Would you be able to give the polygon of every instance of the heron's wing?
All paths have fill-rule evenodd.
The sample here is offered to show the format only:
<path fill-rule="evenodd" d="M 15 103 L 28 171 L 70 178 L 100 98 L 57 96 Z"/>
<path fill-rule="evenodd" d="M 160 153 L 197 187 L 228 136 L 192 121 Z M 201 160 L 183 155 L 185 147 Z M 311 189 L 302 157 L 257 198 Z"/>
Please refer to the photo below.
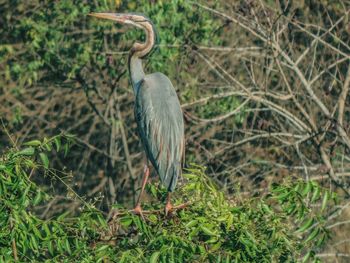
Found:
<path fill-rule="evenodd" d="M 160 73 L 154 73 L 145 77 L 141 84 L 136 96 L 135 111 L 135 116 L 138 126 L 139 133 L 147 155 L 160 177 L 163 184 L 170 191 L 174 191 L 178 177 L 181 173 L 184 150 L 184 130 L 183 115 L 177 95 L 169 79 L 164 75 Z"/>

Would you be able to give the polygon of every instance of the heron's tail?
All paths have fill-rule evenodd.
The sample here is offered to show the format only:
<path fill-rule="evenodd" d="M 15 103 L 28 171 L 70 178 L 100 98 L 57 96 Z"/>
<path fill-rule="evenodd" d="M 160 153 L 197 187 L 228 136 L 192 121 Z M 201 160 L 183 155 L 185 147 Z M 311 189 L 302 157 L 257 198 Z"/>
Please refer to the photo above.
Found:
<path fill-rule="evenodd" d="M 181 164 L 171 164 L 171 166 L 165 172 L 164 170 L 165 174 L 162 176 L 161 174 L 160 176 L 162 183 L 167 189 L 169 192 L 173 192 L 174 191 L 177 184 L 178 178 L 181 176 L 182 170 Z M 164 181 L 163 179 L 164 177 Z"/>

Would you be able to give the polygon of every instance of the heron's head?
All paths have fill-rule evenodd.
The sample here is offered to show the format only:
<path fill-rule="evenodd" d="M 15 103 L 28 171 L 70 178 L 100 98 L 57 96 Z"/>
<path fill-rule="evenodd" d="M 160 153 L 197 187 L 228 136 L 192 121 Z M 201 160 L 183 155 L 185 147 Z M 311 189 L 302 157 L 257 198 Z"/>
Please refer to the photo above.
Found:
<path fill-rule="evenodd" d="M 146 36 L 147 36 L 146 42 L 142 44 L 138 43 L 139 42 L 134 43 L 133 47 L 130 52 L 137 54 L 142 58 L 152 53 L 153 48 L 158 42 L 158 35 L 156 30 L 151 20 L 147 17 L 141 14 L 127 13 L 91 13 L 88 15 L 98 18 L 111 20 L 121 24 L 133 25 L 134 26 L 143 29 L 147 32 Z"/>
<path fill-rule="evenodd" d="M 139 28 L 144 28 L 148 25 L 152 23 L 149 18 L 146 17 L 142 15 L 137 14 L 123 13 L 91 13 L 88 15 L 99 18 L 111 20 L 121 24 L 127 24 L 135 26 Z"/>

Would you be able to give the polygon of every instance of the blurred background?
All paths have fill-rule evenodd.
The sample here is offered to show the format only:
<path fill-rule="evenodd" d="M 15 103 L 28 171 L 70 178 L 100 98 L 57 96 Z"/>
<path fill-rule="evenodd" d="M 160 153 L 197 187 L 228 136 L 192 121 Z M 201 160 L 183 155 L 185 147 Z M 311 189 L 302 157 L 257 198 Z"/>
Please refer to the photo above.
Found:
<path fill-rule="evenodd" d="M 183 108 L 186 128 L 186 164 L 194 163 L 206 166 L 208 174 L 226 194 L 240 193 L 242 197 L 262 196 L 270 183 L 296 179 L 315 180 L 339 194 L 339 212 L 329 217 L 329 229 L 334 230 L 334 236 L 323 257 L 332 263 L 338 252 L 349 256 L 350 195 L 349 180 L 350 172 L 349 101 L 348 92 L 350 84 L 350 26 L 349 19 L 350 1 L 310 0 L 279 1 L 272 0 L 228 1 L 220 0 L 206 1 L 162 0 L 46 1 L 0 1 L 0 116 L 1 120 L 0 139 L 1 153 L 13 144 L 20 145 L 30 140 L 64 134 L 72 139 L 66 154 L 51 152 L 50 166 L 74 191 L 87 200 L 93 199 L 101 210 L 108 211 L 112 204 L 117 203 L 132 207 L 140 184 L 145 157 L 137 134 L 133 111 L 134 95 L 128 79 L 127 64 L 128 52 L 133 42 L 144 40 L 144 35 L 138 30 L 91 18 L 86 15 L 91 11 L 140 12 L 150 17 L 159 31 L 159 44 L 155 52 L 143 62 L 147 73 L 160 71 L 169 76 L 176 89 Z M 47 178 L 34 178 L 39 184 L 53 192 L 55 198 L 46 207 L 45 217 L 70 209 L 74 211 L 79 205 L 59 179 L 53 182 L 48 174 Z"/>

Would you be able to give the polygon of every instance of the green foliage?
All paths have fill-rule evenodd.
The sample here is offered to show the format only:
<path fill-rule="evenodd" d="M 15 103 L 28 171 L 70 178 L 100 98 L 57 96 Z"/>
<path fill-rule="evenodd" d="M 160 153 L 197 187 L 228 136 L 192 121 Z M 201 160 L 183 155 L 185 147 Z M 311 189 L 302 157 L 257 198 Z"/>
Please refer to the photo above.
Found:
<path fill-rule="evenodd" d="M 106 224 L 100 212 L 94 210 L 90 207 L 85 207 L 83 213 L 77 218 L 67 214 L 63 214 L 55 218 L 48 220 L 42 220 L 31 212 L 32 208 L 48 201 L 52 198 L 31 181 L 31 177 L 37 169 L 41 170 L 45 172 L 48 167 L 48 159 L 43 149 L 51 151 L 52 142 L 56 142 L 56 150 L 59 150 L 58 144 L 63 140 L 60 136 L 56 136 L 43 142 L 36 140 L 25 143 L 28 147 L 21 150 L 11 150 L 0 158 L 0 262 L 12 262 L 15 254 L 22 261 L 42 260 L 46 258 L 51 258 L 55 261 L 60 261 L 61 259 L 77 257 L 82 259 L 87 258 L 86 251 L 89 247 L 89 240 L 96 235 L 95 230 Z M 36 161 L 36 152 L 41 157 L 42 165 Z M 69 142 L 65 139 L 64 146 Z M 39 168 L 43 165 L 44 170 Z M 38 176 L 43 176 L 41 172 Z"/>
<path fill-rule="evenodd" d="M 294 262 L 303 254 L 306 261 L 314 256 L 314 251 L 321 246 L 328 237 L 324 224 L 323 214 L 329 202 L 335 199 L 334 195 L 313 182 L 290 182 L 280 185 L 273 185 L 270 194 L 265 197 L 240 201 L 230 200 L 206 177 L 203 168 L 193 165 L 186 172 L 181 186 L 174 196 L 175 206 L 188 201 L 188 206 L 166 217 L 163 212 L 163 205 L 166 194 L 165 190 L 153 184 L 148 186 L 148 191 L 154 200 L 143 205 L 145 210 L 151 213 L 145 213 L 145 221 L 119 205 L 114 206 L 116 218 L 108 224 L 101 211 L 82 201 L 82 212 L 77 215 L 64 213 L 48 220 L 43 220 L 32 212 L 34 207 L 49 201 L 51 197 L 30 180 L 34 170 L 38 170 L 36 176 L 42 176 L 50 167 L 45 151 L 51 151 L 53 147 L 64 152 L 64 145 L 68 139 L 57 136 L 43 141 L 35 140 L 25 143 L 25 148 L 19 150 L 11 149 L 0 158 L 0 262 L 12 262 L 15 254 L 21 261 L 41 261 L 47 259 L 54 261 L 97 262 L 105 261 L 128 262 Z M 319 203 L 322 209 L 311 209 Z"/>
<path fill-rule="evenodd" d="M 181 49 L 186 48 L 186 45 L 217 45 L 221 43 L 219 36 L 220 30 L 220 23 L 216 21 L 207 13 L 199 13 L 190 1 L 178 0 L 170 1 L 156 1 L 156 4 L 149 1 L 144 1 L 141 5 L 139 1 L 128 1 L 127 7 L 121 7 L 129 11 L 134 9 L 145 14 L 150 17 L 155 24 L 158 32 L 159 47 L 152 57 L 150 63 L 151 71 L 161 71 L 175 79 L 174 73 L 178 74 L 175 67 L 176 63 L 180 58 L 181 53 Z M 130 30 L 121 36 L 121 42 L 133 42 L 137 39 L 142 39 L 142 32 L 135 30 Z"/>
<path fill-rule="evenodd" d="M 6 63 L 6 77 L 14 81 L 18 80 L 22 85 L 30 85 L 34 82 L 46 80 L 50 77 L 61 81 L 70 78 L 74 78 L 86 65 L 91 64 L 105 68 L 107 59 L 104 48 L 111 38 L 117 42 L 125 42 L 130 44 L 126 49 L 132 47 L 130 42 L 143 37 L 141 31 L 134 29 L 123 34 L 115 32 L 116 24 L 111 22 L 102 22 L 87 16 L 89 12 L 107 11 L 122 12 L 132 12 L 139 11 L 150 16 L 159 29 L 160 45 L 174 45 L 174 48 L 163 48 L 154 56 L 151 64 L 152 70 L 164 69 L 164 61 L 175 61 L 179 55 L 180 46 L 186 43 L 207 44 L 211 40 L 215 46 L 220 38 L 213 38 L 213 27 L 218 27 L 217 23 L 212 20 L 208 14 L 200 14 L 193 9 L 193 5 L 185 1 L 180 0 L 151 2 L 147 1 L 110 1 L 98 2 L 66 0 L 57 2 L 48 1 L 40 2 L 35 1 L 29 4 L 22 2 L 13 2 L 6 4 L 4 9 L 7 13 L 2 20 L 3 27 L 0 31 L 0 38 L 8 41 L 0 45 L 0 64 Z M 118 73 L 109 68 L 109 76 L 113 78 Z M 105 31 L 110 31 L 109 38 L 103 37 Z M 16 47 L 10 46 L 11 42 L 21 43 Z M 175 71 L 175 64 L 172 69 L 166 66 L 165 70 Z M 111 51 L 119 51 L 115 43 Z M 25 49 L 25 52 L 17 52 L 16 48 Z M 34 10 L 30 9 L 31 6 L 38 6 Z M 125 60 L 120 62 L 122 67 Z"/>
<path fill-rule="evenodd" d="M 103 21 L 87 16 L 91 12 L 141 12 L 150 17 L 155 24 L 159 34 L 159 44 L 151 59 L 145 61 L 146 72 L 160 71 L 168 75 L 171 80 L 188 83 L 188 87 L 182 87 L 181 92 L 188 95 L 180 96 L 184 102 L 195 99 L 202 92 L 196 88 L 199 80 L 191 72 L 179 71 L 179 60 L 183 64 L 193 64 L 193 59 L 184 54 L 188 48 L 203 45 L 219 46 L 223 43 L 219 36 L 222 29 L 220 21 L 213 18 L 209 13 L 201 12 L 190 2 L 181 0 L 163 1 L 134 0 L 130 1 L 84 1 L 68 0 L 57 2 L 49 1 L 15 2 L 11 1 L 3 5 L 4 14 L 0 19 L 0 39 L 4 40 L 0 45 L 0 69 L 4 76 L 5 83 L 15 83 L 11 89 L 20 98 L 21 88 L 36 85 L 51 83 L 55 85 L 61 85 L 65 80 L 68 86 L 83 86 L 88 82 L 102 77 L 99 72 L 103 72 L 103 82 L 112 82 L 127 69 L 127 51 L 131 48 L 133 41 L 144 41 L 144 33 L 140 30 L 119 25 L 110 21 Z M 220 113 L 224 113 L 236 107 L 238 101 L 228 101 L 220 100 Z M 23 122 L 21 107 L 13 111 L 11 123 L 18 124 Z M 213 116 L 210 109 L 203 113 L 199 112 L 200 116 L 209 117 Z M 126 51 L 121 55 L 115 53 Z"/>

